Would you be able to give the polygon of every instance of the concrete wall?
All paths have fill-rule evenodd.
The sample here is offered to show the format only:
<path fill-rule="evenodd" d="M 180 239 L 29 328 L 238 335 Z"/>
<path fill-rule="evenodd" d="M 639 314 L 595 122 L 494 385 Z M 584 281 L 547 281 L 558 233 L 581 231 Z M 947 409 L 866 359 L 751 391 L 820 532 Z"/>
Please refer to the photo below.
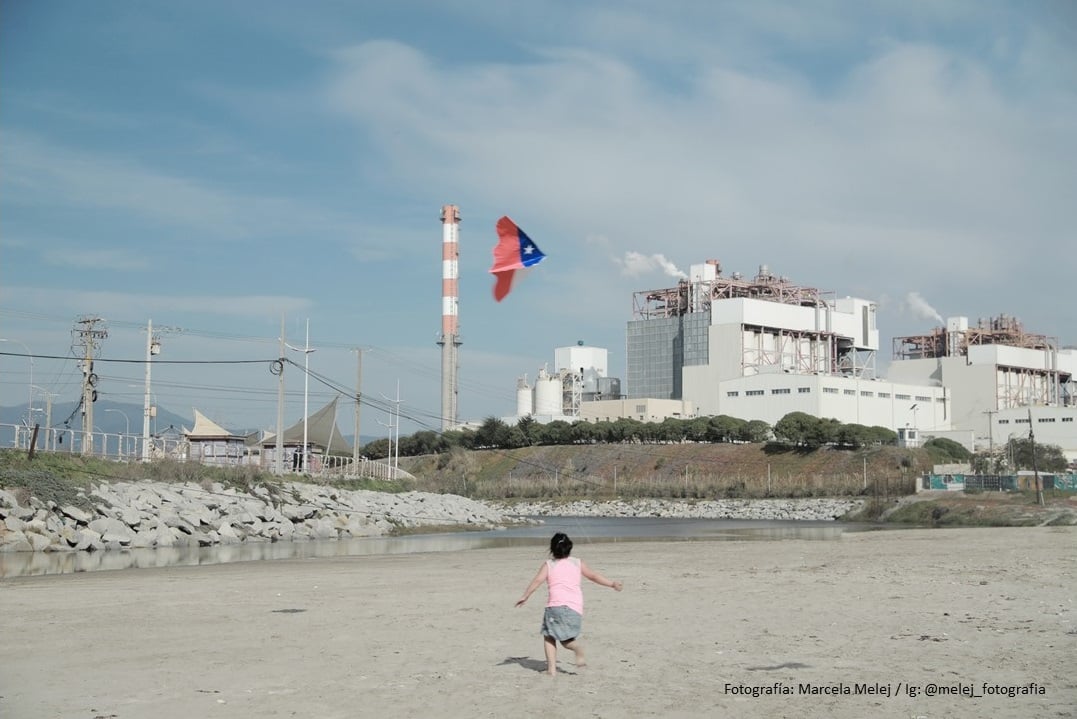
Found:
<path fill-rule="evenodd" d="M 758 419 L 773 424 L 790 412 L 801 411 L 820 417 L 836 419 L 841 422 L 893 428 L 909 426 L 923 431 L 951 429 L 945 391 L 942 387 L 929 387 L 844 377 L 784 374 L 762 374 L 719 383 L 717 411 L 709 412 L 700 407 L 700 414 L 725 414 L 747 420 Z"/>
<path fill-rule="evenodd" d="M 580 420 L 593 422 L 606 421 L 615 421 L 621 418 L 629 418 L 645 422 L 661 422 L 668 418 L 689 419 L 696 415 L 693 403 L 688 401 L 647 398 L 638 399 L 606 400 L 580 403 Z"/>

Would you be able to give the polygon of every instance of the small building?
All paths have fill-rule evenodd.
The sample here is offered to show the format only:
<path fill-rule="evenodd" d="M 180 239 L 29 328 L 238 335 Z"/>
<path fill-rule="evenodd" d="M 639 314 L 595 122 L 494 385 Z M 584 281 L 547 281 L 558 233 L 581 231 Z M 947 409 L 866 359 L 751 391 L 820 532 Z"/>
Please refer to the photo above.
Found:
<path fill-rule="evenodd" d="M 240 435 L 230 432 L 208 418 L 195 407 L 194 412 L 195 419 L 193 428 L 182 433 L 188 445 L 188 460 L 215 466 L 233 466 L 247 463 L 247 452 L 244 435 Z"/>

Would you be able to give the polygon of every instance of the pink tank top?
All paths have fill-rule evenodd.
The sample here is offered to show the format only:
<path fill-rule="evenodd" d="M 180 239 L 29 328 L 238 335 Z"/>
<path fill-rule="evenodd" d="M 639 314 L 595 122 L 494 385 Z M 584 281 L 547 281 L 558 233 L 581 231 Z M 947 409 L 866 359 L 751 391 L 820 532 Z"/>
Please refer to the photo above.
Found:
<path fill-rule="evenodd" d="M 547 607 L 560 606 L 565 606 L 583 615 L 583 596 L 581 586 L 581 571 L 579 559 L 569 557 L 558 560 L 547 560 L 548 570 L 547 584 L 548 588 L 548 598 Z"/>

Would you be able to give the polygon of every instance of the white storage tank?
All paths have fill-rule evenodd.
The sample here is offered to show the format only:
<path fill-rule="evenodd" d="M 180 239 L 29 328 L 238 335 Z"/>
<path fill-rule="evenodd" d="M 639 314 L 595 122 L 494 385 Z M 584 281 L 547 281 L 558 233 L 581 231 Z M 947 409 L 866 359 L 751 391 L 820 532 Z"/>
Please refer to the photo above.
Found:
<path fill-rule="evenodd" d="M 525 375 L 517 379 L 516 400 L 516 417 L 524 417 L 533 414 L 533 399 L 532 390 L 528 383 Z"/>
<path fill-rule="evenodd" d="M 538 374 L 534 390 L 534 414 L 541 416 L 560 416 L 562 412 L 562 386 L 561 379 L 557 376 L 550 376 L 545 369 L 541 369 Z"/>

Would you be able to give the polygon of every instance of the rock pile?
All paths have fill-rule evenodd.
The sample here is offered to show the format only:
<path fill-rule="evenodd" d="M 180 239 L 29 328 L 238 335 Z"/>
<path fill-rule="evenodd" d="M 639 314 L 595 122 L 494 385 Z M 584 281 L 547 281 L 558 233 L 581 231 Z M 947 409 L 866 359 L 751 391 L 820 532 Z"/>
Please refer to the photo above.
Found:
<path fill-rule="evenodd" d="M 196 546 L 284 540 L 330 539 L 386 535 L 396 527 L 459 525 L 475 528 L 491 528 L 515 522 L 512 517 L 487 505 L 460 496 L 417 492 L 395 494 L 366 491 L 351 491 L 310 484 L 288 483 L 278 486 L 257 486 L 246 492 L 216 483 L 208 486 L 144 481 L 133 483 L 100 484 L 85 495 L 84 507 L 43 502 L 32 497 L 21 506 L 12 493 L 0 490 L 0 552 L 39 551 L 65 551 Z"/>
<path fill-rule="evenodd" d="M 12 493 L 0 489 L 0 552 L 69 551 L 138 548 L 189 547 L 280 541 L 382 536 L 397 528 L 452 525 L 483 529 L 515 524 L 525 517 L 560 516 L 597 517 L 644 517 L 781 520 L 834 520 L 859 507 L 861 500 L 816 498 L 800 499 L 682 501 L 650 499 L 604 501 L 483 503 L 455 495 L 414 492 L 395 494 L 359 490 L 353 491 L 302 483 L 256 486 L 248 492 L 221 485 L 179 484 L 145 481 L 96 485 L 82 497 L 81 506 L 42 501 L 32 497 L 20 504 Z"/>
<path fill-rule="evenodd" d="M 580 501 L 564 504 L 549 502 L 523 502 L 511 504 L 495 505 L 504 512 L 524 516 L 634 517 L 779 520 L 834 520 L 861 506 L 862 501 L 854 499 L 803 498 L 799 499 L 730 499 L 694 501 L 648 499 L 599 501 Z"/>

